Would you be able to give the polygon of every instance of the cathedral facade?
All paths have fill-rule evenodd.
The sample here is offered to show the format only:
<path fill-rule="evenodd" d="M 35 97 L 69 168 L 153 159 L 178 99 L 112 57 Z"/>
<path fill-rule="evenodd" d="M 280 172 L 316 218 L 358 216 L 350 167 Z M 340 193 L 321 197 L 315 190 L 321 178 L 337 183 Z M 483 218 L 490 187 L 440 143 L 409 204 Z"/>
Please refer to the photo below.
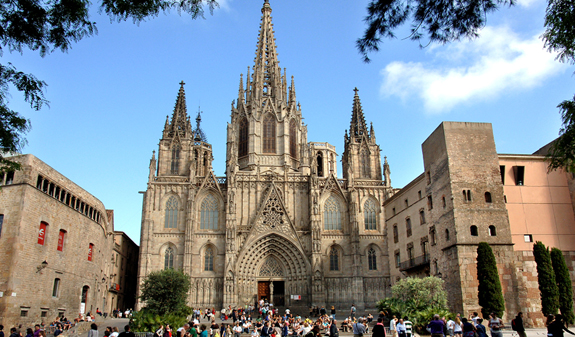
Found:
<path fill-rule="evenodd" d="M 382 165 L 379 146 L 376 141 L 374 129 L 366 124 L 357 90 L 354 95 L 350 130 L 344 135 L 343 179 L 338 179 L 335 147 L 327 142 L 307 142 L 307 127 L 303 122 L 301 106 L 297 103 L 293 75 L 290 82 L 278 64 L 270 6 L 266 0 L 263 7 L 254 68 L 249 69 L 245 81 L 241 75 L 237 100 L 232 106 L 231 119 L 227 126 L 226 177 L 217 177 L 212 170 L 212 149 L 201 129 L 199 114 L 194 128 L 186 111 L 184 84 L 180 87 L 172 117 L 167 118 L 159 145 L 158 156 L 151 159 L 147 189 L 144 195 L 141 238 L 141 258 L 139 272 L 139 284 L 149 272 L 166 268 L 180 268 L 193 279 L 188 305 L 195 307 L 241 306 L 266 298 L 278 306 L 303 307 L 319 305 L 374 307 L 376 299 L 384 298 L 390 291 L 389 269 L 384 224 L 383 203 L 392 192 L 387 161 Z"/>

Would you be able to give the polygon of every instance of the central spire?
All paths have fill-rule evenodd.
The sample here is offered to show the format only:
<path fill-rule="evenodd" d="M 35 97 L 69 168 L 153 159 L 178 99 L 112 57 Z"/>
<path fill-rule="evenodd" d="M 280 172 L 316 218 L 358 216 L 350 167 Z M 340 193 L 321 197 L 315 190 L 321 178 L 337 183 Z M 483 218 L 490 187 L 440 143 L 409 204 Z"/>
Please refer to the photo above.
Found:
<path fill-rule="evenodd" d="M 354 88 L 355 95 L 354 93 L 352 117 L 350 125 L 350 137 L 359 137 L 363 135 L 368 135 L 366 123 L 363 112 L 357 88 Z"/>
<path fill-rule="evenodd" d="M 278 60 L 271 14 L 272 10 L 268 1 L 266 0 L 263 5 L 261 12 L 262 16 L 256 51 L 255 64 L 253 69 L 252 92 L 253 98 L 257 99 L 263 97 L 272 97 L 281 98 L 282 94 L 282 78 Z"/>

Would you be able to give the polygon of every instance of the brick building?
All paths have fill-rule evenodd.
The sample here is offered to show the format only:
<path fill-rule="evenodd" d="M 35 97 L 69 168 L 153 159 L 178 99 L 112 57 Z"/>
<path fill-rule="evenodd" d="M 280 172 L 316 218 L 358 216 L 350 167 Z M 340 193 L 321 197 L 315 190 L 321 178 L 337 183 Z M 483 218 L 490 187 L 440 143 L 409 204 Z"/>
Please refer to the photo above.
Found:
<path fill-rule="evenodd" d="M 72 319 L 80 313 L 95 312 L 96 308 L 105 309 L 111 281 L 112 267 L 111 260 L 116 250 L 114 239 L 116 235 L 123 239 L 126 234 L 114 232 L 113 223 L 102 202 L 33 155 L 20 155 L 10 158 L 23 166 L 21 170 L 0 175 L 0 294 L 0 323 L 7 327 L 19 324 L 30 326 L 36 323 L 53 321 L 60 314 Z M 130 264 L 136 267 L 138 255 L 131 242 L 124 250 L 132 252 Z M 121 239 L 119 251 L 123 251 L 121 246 L 129 240 Z M 131 290 L 135 292 L 133 284 Z"/>

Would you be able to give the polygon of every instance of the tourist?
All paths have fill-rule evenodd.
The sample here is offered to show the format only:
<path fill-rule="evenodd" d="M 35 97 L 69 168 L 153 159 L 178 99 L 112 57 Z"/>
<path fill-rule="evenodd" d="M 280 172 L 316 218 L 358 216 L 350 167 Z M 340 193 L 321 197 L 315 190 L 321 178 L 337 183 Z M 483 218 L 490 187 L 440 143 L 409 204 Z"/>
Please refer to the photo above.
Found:
<path fill-rule="evenodd" d="M 490 315 L 489 325 L 491 332 L 491 336 L 494 337 L 503 337 L 501 329 L 505 327 L 501 319 L 497 317 L 497 316 L 493 311 Z"/>
<path fill-rule="evenodd" d="M 17 331 L 16 327 L 14 327 L 10 329 L 10 336 L 8 337 L 20 337 L 18 333 L 15 331 Z"/>
<path fill-rule="evenodd" d="M 413 333 L 413 324 L 410 320 L 409 322 L 407 315 L 405 318 L 404 316 L 404 324 L 406 331 L 406 337 L 412 337 Z"/>
<path fill-rule="evenodd" d="M 334 306 L 331 306 L 330 315 L 331 313 L 331 317 L 334 321 L 336 318 L 336 310 Z"/>
<path fill-rule="evenodd" d="M 474 326 L 477 326 L 479 317 L 477 312 L 473 312 L 470 318 L 471 319 Z"/>
<path fill-rule="evenodd" d="M 129 325 L 125 325 L 124 330 L 125 331 L 121 333 L 117 336 L 120 337 L 135 337 L 135 335 L 131 330 Z"/>
<path fill-rule="evenodd" d="M 161 324 L 159 328 L 155 333 L 155 337 L 163 337 L 164 333 L 164 326 L 162 325 Z"/>
<path fill-rule="evenodd" d="M 428 329 L 431 334 L 431 337 L 444 337 L 444 331 L 445 323 L 442 319 L 441 321 L 439 314 L 435 314 L 433 319 L 427 326 Z"/>
<path fill-rule="evenodd" d="M 356 313 L 356 309 L 355 304 L 352 304 L 350 311 L 350 316 L 353 318 L 351 319 L 355 319 Z"/>
<path fill-rule="evenodd" d="M 450 337 L 453 337 L 454 335 L 455 321 L 450 318 L 449 319 L 446 324 L 448 332 Z"/>
<path fill-rule="evenodd" d="M 110 337 L 118 337 L 119 335 L 119 331 L 118 327 L 112 327 L 112 331 L 110 335 Z"/>
<path fill-rule="evenodd" d="M 391 335 L 391 337 L 397 337 L 397 331 L 396 329 L 397 319 L 395 315 L 393 315 L 391 320 L 390 321 L 390 328 L 389 328 Z"/>
<path fill-rule="evenodd" d="M 462 328 L 462 323 L 460 319 L 460 315 L 458 313 L 454 320 L 454 325 L 453 332 L 455 337 L 461 337 L 463 333 Z"/>
<path fill-rule="evenodd" d="M 363 323 L 363 320 L 360 318 L 357 323 L 354 323 L 353 326 L 353 331 L 354 337 L 361 337 L 366 333 L 366 329 L 365 326 L 361 323 Z"/>
<path fill-rule="evenodd" d="M 486 330 L 486 328 L 483 324 L 482 326 L 483 320 L 482 318 L 477 318 L 476 323 L 477 321 L 477 325 L 475 326 L 478 337 L 487 337 Z"/>
<path fill-rule="evenodd" d="M 329 333 L 330 337 L 339 337 L 339 330 L 337 326 L 337 322 L 335 318 L 334 318 L 333 318 L 329 327 Z M 335 317 L 335 313 L 334 316 Z M 333 309 L 333 306 L 332 307 Z"/>
<path fill-rule="evenodd" d="M 400 318 L 397 323 L 396 326 L 396 330 L 399 337 L 406 337 L 406 327 L 405 327 L 403 319 Z"/>
<path fill-rule="evenodd" d="M 575 333 L 572 332 L 565 327 L 563 320 L 563 316 L 559 314 L 557 314 L 552 321 L 548 326 L 548 334 L 549 336 L 558 337 L 563 337 L 564 335 L 564 331 L 569 333 L 573 335 L 575 335 Z"/>
<path fill-rule="evenodd" d="M 522 316 L 523 316 L 522 312 L 519 312 L 515 318 L 514 321 L 514 328 L 517 333 L 518 333 L 519 337 L 526 337 L 525 329 L 523 323 Z"/>
<path fill-rule="evenodd" d="M 472 323 L 468 322 L 467 317 L 466 319 L 465 317 L 461 319 L 462 323 L 462 333 L 463 337 L 474 337 L 475 335 L 476 329 Z"/>
<path fill-rule="evenodd" d="M 33 337 L 33 330 L 31 328 L 27 328 L 26 331 L 26 336 L 24 337 Z"/>
<path fill-rule="evenodd" d="M 5 337 L 3 330 L 4 326 L 2 325 L 0 325 L 0 337 Z"/>
<path fill-rule="evenodd" d="M 242 333 L 243 329 L 239 324 L 239 322 L 238 320 L 235 324 L 234 328 L 233 326 L 234 337 L 240 337 L 241 333 Z"/>
<path fill-rule="evenodd" d="M 41 332 L 40 325 L 38 324 L 36 324 L 34 328 L 34 330 L 33 337 L 40 337 Z"/>
<path fill-rule="evenodd" d="M 97 324 L 93 323 L 91 325 L 91 330 L 89 330 L 88 335 L 88 337 L 98 337 L 99 335 Z"/>
<path fill-rule="evenodd" d="M 383 324 L 383 318 L 379 316 L 376 325 L 373 327 L 372 332 L 372 337 L 386 337 L 385 328 Z"/>

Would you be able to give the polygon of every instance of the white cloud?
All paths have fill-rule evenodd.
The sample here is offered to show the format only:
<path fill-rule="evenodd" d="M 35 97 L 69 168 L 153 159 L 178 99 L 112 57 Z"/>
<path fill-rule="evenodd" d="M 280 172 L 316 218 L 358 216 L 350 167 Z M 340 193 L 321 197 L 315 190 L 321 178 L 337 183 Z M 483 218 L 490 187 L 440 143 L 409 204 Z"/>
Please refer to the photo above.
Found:
<path fill-rule="evenodd" d="M 447 112 L 457 105 L 471 101 L 495 98 L 508 91 L 533 88 L 548 77 L 564 70 L 567 66 L 554 60 L 554 55 L 543 49 L 543 44 L 538 35 L 526 40 L 522 40 L 506 27 L 487 27 L 482 32 L 480 38 L 470 41 L 454 43 L 445 48 L 437 48 L 430 51 L 440 61 L 435 64 L 392 62 L 381 71 L 384 78 L 380 91 L 382 95 L 394 95 L 406 99 L 418 96 L 423 100 L 426 111 L 430 113 L 438 113 Z"/>

